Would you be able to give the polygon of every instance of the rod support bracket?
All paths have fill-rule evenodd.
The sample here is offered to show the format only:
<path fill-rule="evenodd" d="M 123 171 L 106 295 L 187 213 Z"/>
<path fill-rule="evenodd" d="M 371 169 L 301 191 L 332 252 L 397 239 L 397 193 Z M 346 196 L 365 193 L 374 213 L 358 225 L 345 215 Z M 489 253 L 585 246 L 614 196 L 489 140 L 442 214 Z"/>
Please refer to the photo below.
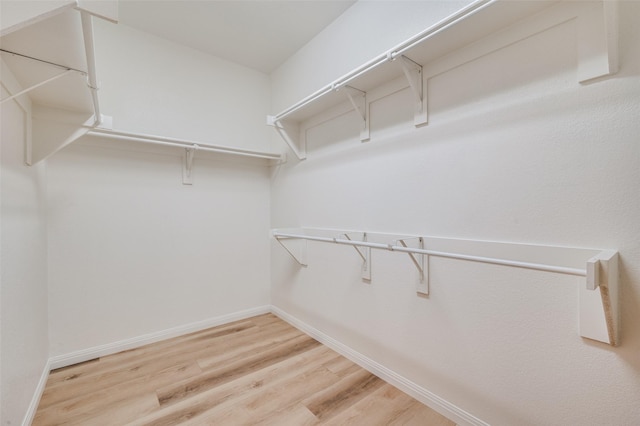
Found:
<path fill-rule="evenodd" d="M 362 279 L 369 282 L 371 281 L 371 247 L 361 247 L 353 245 L 354 248 L 363 261 L 362 270 Z M 362 240 L 360 241 L 367 242 L 367 235 L 365 231 L 362 235 Z M 344 237 L 349 241 L 353 241 L 348 233 L 343 233 Z"/>
<path fill-rule="evenodd" d="M 429 295 L 429 278 L 428 259 L 428 255 L 419 253 L 408 253 L 408 254 L 412 262 L 418 271 L 419 275 L 419 282 L 416 286 L 416 292 L 420 294 Z M 406 241 L 412 239 L 417 240 L 419 249 L 424 250 L 424 239 L 420 237 L 409 238 L 399 239 L 397 243 L 406 248 L 408 247 Z"/>
<path fill-rule="evenodd" d="M 301 239 L 295 238 L 287 238 L 276 236 L 274 236 L 275 239 L 296 262 L 299 266 L 304 267 L 308 267 L 307 258 L 307 240 L 300 238 Z M 283 242 L 287 240 L 287 243 Z"/>
<path fill-rule="evenodd" d="M 418 127 L 427 124 L 428 121 L 427 108 L 426 84 L 423 67 L 409 58 L 401 54 L 399 63 L 408 82 L 409 86 L 414 98 L 414 126 Z"/>
<path fill-rule="evenodd" d="M 617 251 L 605 250 L 588 260 L 586 266 L 586 286 L 582 286 L 579 290 L 579 306 L 580 318 L 579 327 L 581 336 L 606 343 L 616 347 L 619 343 L 619 256 Z"/>
<path fill-rule="evenodd" d="M 195 144 L 194 143 L 193 147 L 185 148 L 185 154 L 183 160 L 183 185 L 192 185 L 193 183 L 192 175 L 192 171 L 195 153 L 199 145 Z"/>
<path fill-rule="evenodd" d="M 350 86 L 346 85 L 341 87 L 336 88 L 337 91 L 342 90 L 345 94 L 357 113 L 361 121 L 360 141 L 364 142 L 370 140 L 369 107 L 366 96 L 366 92 L 360 90 Z"/>

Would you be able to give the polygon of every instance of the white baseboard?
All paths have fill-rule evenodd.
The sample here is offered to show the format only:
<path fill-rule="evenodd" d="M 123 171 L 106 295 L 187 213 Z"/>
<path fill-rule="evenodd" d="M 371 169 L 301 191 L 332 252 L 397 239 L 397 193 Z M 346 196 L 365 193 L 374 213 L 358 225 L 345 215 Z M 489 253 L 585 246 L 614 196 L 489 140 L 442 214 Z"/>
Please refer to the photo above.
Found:
<path fill-rule="evenodd" d="M 271 312 L 270 306 L 266 305 L 257 308 L 253 308 L 176 327 L 128 339 L 78 351 L 68 354 L 61 355 L 50 358 L 49 363 L 50 369 L 56 369 L 112 354 L 132 349 L 163 340 L 194 332 L 254 316 Z"/>
<path fill-rule="evenodd" d="M 276 306 L 271 306 L 271 312 L 302 331 L 379 377 L 431 408 L 460 425 L 488 426 L 490 425 L 453 404 L 389 369 L 318 330 L 294 317 Z"/>
<path fill-rule="evenodd" d="M 276 306 L 263 306 L 241 311 L 136 337 L 71 353 L 50 358 L 45 367 L 23 422 L 21 426 L 29 426 L 34 419 L 41 396 L 44 390 L 49 372 L 54 369 L 67 366 L 152 343 L 255 316 L 271 312 L 292 325 L 389 383 L 460 425 L 483 426 L 490 425 L 453 404 L 358 352 L 289 314 Z"/>
<path fill-rule="evenodd" d="M 46 363 L 28 408 L 23 420 L 22 426 L 30 426 L 34 420 L 41 397 L 44 391 L 46 384 L 51 368 L 51 360 L 49 359 Z"/>

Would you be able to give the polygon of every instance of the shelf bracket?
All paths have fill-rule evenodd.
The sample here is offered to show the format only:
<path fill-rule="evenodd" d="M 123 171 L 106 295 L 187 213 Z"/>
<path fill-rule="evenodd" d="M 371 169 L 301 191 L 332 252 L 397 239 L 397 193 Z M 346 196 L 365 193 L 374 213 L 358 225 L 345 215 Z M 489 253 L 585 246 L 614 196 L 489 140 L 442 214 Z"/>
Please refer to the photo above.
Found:
<path fill-rule="evenodd" d="M 606 343 L 615 346 L 619 343 L 619 294 L 618 251 L 606 250 L 588 260 L 586 269 L 587 275 L 586 286 L 581 286 L 579 292 L 580 332 L 581 336 Z"/>
<path fill-rule="evenodd" d="M 417 293 L 427 295 L 429 294 L 429 280 L 428 259 L 428 255 L 417 253 L 407 253 L 409 256 L 412 262 L 416 267 L 419 273 L 419 282 L 416 287 Z M 412 239 L 418 239 L 418 248 L 424 251 L 424 240 L 422 237 L 409 238 Z M 409 239 L 408 237 L 404 239 L 399 239 L 398 242 L 401 246 L 407 248 L 408 246 L 405 241 Z"/>
<path fill-rule="evenodd" d="M 583 84 L 602 77 L 614 74 L 618 71 L 618 10 L 616 1 L 602 1 L 584 8 L 577 17 L 578 29 L 578 81 Z"/>
<path fill-rule="evenodd" d="M 428 120 L 427 111 L 427 105 L 426 86 L 423 75 L 424 75 L 423 68 L 421 65 L 402 55 L 399 62 L 413 94 L 415 103 L 414 126 L 418 127 L 427 124 Z"/>
<path fill-rule="evenodd" d="M 304 267 L 308 267 L 307 258 L 307 240 L 305 239 L 285 238 L 276 236 L 275 239 L 286 251 L 300 266 Z M 284 244 L 285 239 L 288 243 Z"/>
<path fill-rule="evenodd" d="M 291 122 L 283 120 L 279 120 L 274 116 L 267 116 L 267 125 L 274 127 L 274 128 L 300 161 L 306 159 L 306 140 L 301 133 L 300 127 L 298 123 Z"/>
<path fill-rule="evenodd" d="M 370 140 L 369 111 L 369 106 L 366 97 L 366 92 L 360 90 L 347 85 L 335 89 L 338 91 L 342 89 L 362 121 L 360 135 L 360 140 L 363 142 Z"/>
<path fill-rule="evenodd" d="M 363 261 L 362 270 L 362 279 L 371 282 L 371 247 L 365 247 L 353 246 Z M 363 237 L 362 241 L 365 242 L 367 241 L 367 232 L 363 233 Z M 347 240 L 352 241 L 351 237 L 346 233 L 343 234 Z"/>
<path fill-rule="evenodd" d="M 192 174 L 192 170 L 195 152 L 199 146 L 195 145 L 191 148 L 185 148 L 185 154 L 183 160 L 183 185 L 192 185 L 193 183 Z"/>

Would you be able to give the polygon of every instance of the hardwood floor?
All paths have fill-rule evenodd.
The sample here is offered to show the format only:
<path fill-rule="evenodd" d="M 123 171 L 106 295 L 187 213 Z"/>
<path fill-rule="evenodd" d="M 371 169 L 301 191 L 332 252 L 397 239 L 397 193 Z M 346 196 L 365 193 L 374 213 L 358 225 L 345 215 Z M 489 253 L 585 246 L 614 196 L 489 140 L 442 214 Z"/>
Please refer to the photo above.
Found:
<path fill-rule="evenodd" d="M 454 425 L 452 422 L 271 314 L 266 314 L 164 341 L 53 371 L 49 376 L 33 425 L 278 425 Z"/>

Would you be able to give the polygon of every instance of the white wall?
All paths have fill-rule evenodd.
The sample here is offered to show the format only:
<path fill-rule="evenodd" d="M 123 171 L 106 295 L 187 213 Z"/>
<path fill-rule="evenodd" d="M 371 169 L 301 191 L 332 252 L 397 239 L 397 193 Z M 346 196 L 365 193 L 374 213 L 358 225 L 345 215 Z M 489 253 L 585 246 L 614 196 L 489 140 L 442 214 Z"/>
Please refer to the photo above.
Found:
<path fill-rule="evenodd" d="M 640 218 L 640 148 L 636 140 L 640 129 L 640 55 L 638 51 L 640 4 L 621 2 L 621 71 L 615 76 L 584 86 L 576 82 L 576 28 L 571 21 L 429 79 L 429 125 L 416 130 L 412 126 L 411 94 L 405 90 L 371 104 L 371 142 L 359 143 L 357 123 L 349 114 L 308 131 L 308 160 L 290 163 L 274 173 L 272 189 L 272 227 L 318 227 L 581 247 L 618 248 L 622 264 L 622 344 L 617 349 L 580 338 L 577 331 L 577 288 L 581 279 L 460 262 L 431 259 L 431 294 L 427 299 L 415 296 L 413 269 L 406 256 L 374 251 L 371 285 L 360 281 L 359 259 L 352 248 L 309 242 L 308 268 L 299 269 L 277 243 L 272 244 L 272 304 L 490 424 L 633 425 L 640 417 L 640 327 L 640 231 L 637 225 Z M 316 64 L 351 56 L 380 44 L 380 34 L 373 38 L 345 39 L 340 27 L 371 34 L 368 24 L 379 19 L 368 2 L 359 2 L 345 14 L 339 28 L 331 27 L 273 75 L 274 112 L 336 78 L 335 71 L 320 69 L 311 79 L 326 81 L 308 88 L 299 58 L 319 56 Z M 386 29 L 392 46 L 405 21 L 389 18 Z M 397 8 L 407 15 L 431 3 L 407 3 Z"/>
<path fill-rule="evenodd" d="M 48 173 L 49 277 L 51 356 L 65 355 L 269 304 L 269 170 L 260 160 L 241 160 L 197 152 L 193 186 L 182 185 L 181 149 L 155 148 L 109 140 L 98 146 L 75 144 L 50 159 Z M 126 27 L 96 22 L 97 61 L 101 83 L 100 99 L 105 114 L 113 116 L 115 129 L 246 147 L 266 148 L 269 134 L 264 122 L 269 100 L 268 76 L 197 52 Z"/>
<path fill-rule="evenodd" d="M 1 108 L 0 184 L 0 379 L 0 424 L 5 425 L 16 425 L 22 422 L 47 362 L 48 355 L 46 234 L 44 165 L 28 168 L 24 163 L 24 113 L 15 102 L 6 102 Z M 7 92 L 2 88 L 2 98 L 7 97 Z"/>
<path fill-rule="evenodd" d="M 269 107 L 270 86 L 268 75 L 162 39 L 121 24 L 117 25 L 95 19 L 96 59 L 100 89 L 100 98 L 103 114 L 114 116 L 114 128 L 119 130 L 159 135 L 203 142 L 261 150 L 268 149 L 271 134 L 264 121 Z"/>
<path fill-rule="evenodd" d="M 239 162 L 220 157 L 206 159 L 203 154 L 195 158 L 193 186 L 182 185 L 181 159 L 172 149 L 144 152 L 110 142 L 101 146 L 74 145 L 51 158 L 48 167 L 49 280 L 51 355 L 57 356 L 137 337 L 269 304 L 269 263 L 268 259 L 269 195 L 268 169 L 252 162 Z"/>

